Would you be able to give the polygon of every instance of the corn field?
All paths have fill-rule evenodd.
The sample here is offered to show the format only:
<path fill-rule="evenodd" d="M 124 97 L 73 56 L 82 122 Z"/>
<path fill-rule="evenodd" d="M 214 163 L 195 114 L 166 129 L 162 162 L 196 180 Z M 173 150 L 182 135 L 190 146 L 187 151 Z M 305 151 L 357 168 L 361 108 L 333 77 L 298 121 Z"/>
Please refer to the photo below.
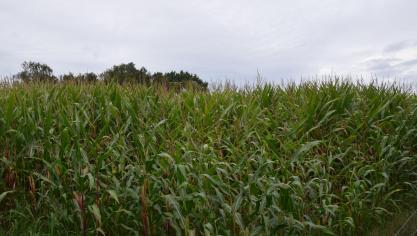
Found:
<path fill-rule="evenodd" d="M 99 83 L 93 84 L 36 84 L 4 85 L 0 89 L 0 234 L 5 235 L 348 235 L 366 234 L 374 227 L 383 224 L 390 216 L 415 203 L 417 190 L 417 96 L 398 87 L 373 83 L 365 84 L 342 81 L 325 81 L 279 86 L 266 84 L 238 89 L 220 88 L 207 92 L 188 90 L 179 92 L 160 87 L 132 86 Z"/>

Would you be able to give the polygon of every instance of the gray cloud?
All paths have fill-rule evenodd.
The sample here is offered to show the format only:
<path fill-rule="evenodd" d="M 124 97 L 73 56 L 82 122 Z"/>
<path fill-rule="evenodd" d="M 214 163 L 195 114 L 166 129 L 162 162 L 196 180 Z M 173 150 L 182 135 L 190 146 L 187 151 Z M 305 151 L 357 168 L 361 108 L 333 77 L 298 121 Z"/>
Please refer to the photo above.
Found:
<path fill-rule="evenodd" d="M 412 47 L 416 47 L 417 45 L 417 40 L 407 40 L 403 41 L 391 44 L 386 47 L 385 46 L 384 52 L 389 53 L 398 51 Z"/>
<path fill-rule="evenodd" d="M 390 58 L 383 58 L 385 59 L 380 58 L 378 59 L 372 59 L 365 62 L 366 65 L 369 70 L 375 72 L 375 71 L 388 70 L 394 70 L 395 67 L 392 65 L 396 62 L 400 61 L 400 59 Z"/>
<path fill-rule="evenodd" d="M 405 61 L 400 63 L 399 66 L 408 67 L 415 67 L 417 64 L 417 58 L 411 60 L 407 60 Z"/>
<path fill-rule="evenodd" d="M 17 71 L 24 60 L 33 60 L 49 63 L 57 73 L 90 71 L 99 72 L 117 63 L 132 61 L 153 71 L 163 71 L 185 69 L 201 75 L 205 80 L 214 81 L 228 79 L 238 82 L 255 80 L 258 70 L 266 80 L 296 79 L 331 72 L 343 74 L 376 74 L 397 76 L 406 75 L 410 77 L 415 73 L 412 55 L 405 56 L 400 53 L 415 48 L 417 40 L 417 18 L 414 11 L 417 7 L 417 2 L 413 0 L 371 0 L 367 1 L 355 0 L 342 2 L 334 0 L 325 0 L 317 2 L 297 0 L 292 2 L 271 0 L 260 1 L 238 0 L 223 1 L 219 0 L 207 1 L 164 0 L 148 1 L 127 0 L 113 1 L 107 0 L 73 1 L 57 0 L 5 0 L 0 2 L 0 26 L 2 33 L 0 40 L 0 74 L 9 74 Z"/>

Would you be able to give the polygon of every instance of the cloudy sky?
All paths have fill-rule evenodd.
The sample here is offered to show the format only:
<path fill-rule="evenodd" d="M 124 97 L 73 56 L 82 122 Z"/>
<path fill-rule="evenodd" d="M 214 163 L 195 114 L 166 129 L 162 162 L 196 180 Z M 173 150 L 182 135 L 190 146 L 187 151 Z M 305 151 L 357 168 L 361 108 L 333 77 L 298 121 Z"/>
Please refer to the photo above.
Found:
<path fill-rule="evenodd" d="M 184 69 L 198 74 L 206 81 L 232 80 L 238 82 L 255 80 L 258 71 L 268 81 L 294 80 L 331 74 L 385 78 L 409 82 L 417 79 L 417 0 L 337 0 L 303 1 L 265 0 L 261 1 L 237 0 L 155 0 L 151 1 L 129 0 L 0 0 L 0 74 L 7 75 L 18 71 L 22 62 L 26 60 L 40 61 L 51 66 L 57 74 L 69 72 L 100 72 L 112 65 L 131 61 L 152 71 L 166 71 Z"/>

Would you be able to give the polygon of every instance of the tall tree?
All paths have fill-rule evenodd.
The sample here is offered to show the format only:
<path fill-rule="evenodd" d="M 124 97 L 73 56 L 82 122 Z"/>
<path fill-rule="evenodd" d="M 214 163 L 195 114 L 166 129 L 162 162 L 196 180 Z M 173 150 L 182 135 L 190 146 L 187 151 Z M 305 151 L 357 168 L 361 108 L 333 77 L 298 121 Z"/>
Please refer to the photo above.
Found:
<path fill-rule="evenodd" d="M 57 79 L 56 78 L 53 74 L 53 70 L 46 64 L 44 64 L 37 62 L 30 61 L 28 62 L 25 61 L 22 65 L 22 71 L 17 74 L 17 77 L 22 80 L 26 82 L 31 81 L 54 81 Z"/>
<path fill-rule="evenodd" d="M 116 65 L 102 73 L 101 76 L 104 80 L 106 82 L 116 82 L 121 84 L 126 83 L 149 83 L 150 79 L 150 75 L 148 71 L 143 67 L 138 70 L 133 62 L 129 62 L 131 63 L 125 64 Z"/>

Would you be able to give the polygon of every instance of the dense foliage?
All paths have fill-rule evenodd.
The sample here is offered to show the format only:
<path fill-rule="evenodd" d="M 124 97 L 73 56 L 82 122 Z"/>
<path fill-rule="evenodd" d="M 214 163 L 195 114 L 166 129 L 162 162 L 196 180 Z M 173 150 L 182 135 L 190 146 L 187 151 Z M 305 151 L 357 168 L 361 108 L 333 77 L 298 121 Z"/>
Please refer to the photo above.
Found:
<path fill-rule="evenodd" d="M 65 82 L 70 82 L 83 83 L 87 82 L 88 83 L 92 83 L 97 82 L 98 78 L 98 76 L 94 73 L 88 72 L 90 73 L 87 73 L 75 75 L 72 73 L 65 74 L 61 76 L 60 77 L 61 80 Z"/>
<path fill-rule="evenodd" d="M 137 70 L 134 63 L 130 63 L 126 64 L 116 65 L 110 69 L 106 70 L 101 76 L 104 80 L 106 82 L 116 82 L 121 84 L 128 83 L 132 83 L 149 84 L 151 75 L 150 74 L 144 67 L 143 67 Z"/>
<path fill-rule="evenodd" d="M 355 235 L 366 231 L 416 198 L 417 138 L 417 101 L 415 96 L 393 87 L 353 84 L 345 82 L 324 82 L 278 87 L 266 85 L 244 90 L 223 89 L 210 92 L 186 91 L 179 93 L 156 86 L 97 84 L 22 84 L 0 88 L 0 234 L 28 234 L 32 232 L 55 235 L 105 234 L 110 235 L 259 235 L 326 235 Z"/>
<path fill-rule="evenodd" d="M 208 90 L 208 83 L 201 80 L 197 75 L 182 71 L 178 72 L 173 71 L 166 73 L 157 72 L 153 73 L 149 72 L 144 66 L 139 69 L 138 70 L 133 62 L 125 64 L 115 65 L 99 75 L 91 72 L 87 73 L 74 75 L 73 73 L 64 74 L 57 77 L 53 75 L 53 70 L 48 65 L 37 62 L 24 62 L 22 65 L 22 71 L 16 74 L 13 78 L 26 83 L 31 82 L 63 82 L 86 83 L 94 83 L 101 79 L 106 83 L 130 84 L 153 85 L 162 85 L 166 88 L 171 88 L 177 91 L 191 87 L 200 90 Z"/>
<path fill-rule="evenodd" d="M 173 72 L 166 73 L 162 76 L 164 77 L 169 81 L 177 83 L 181 83 L 186 81 L 190 81 L 204 88 L 207 88 L 208 84 L 208 83 L 201 80 L 197 75 L 182 71 L 178 72 L 172 71 Z"/>
<path fill-rule="evenodd" d="M 44 64 L 36 62 L 26 62 L 22 63 L 22 71 L 17 74 L 16 77 L 26 82 L 31 81 L 38 81 L 36 82 L 45 81 L 52 81 L 56 80 L 56 78 L 53 74 L 53 70 L 46 64 Z"/>

